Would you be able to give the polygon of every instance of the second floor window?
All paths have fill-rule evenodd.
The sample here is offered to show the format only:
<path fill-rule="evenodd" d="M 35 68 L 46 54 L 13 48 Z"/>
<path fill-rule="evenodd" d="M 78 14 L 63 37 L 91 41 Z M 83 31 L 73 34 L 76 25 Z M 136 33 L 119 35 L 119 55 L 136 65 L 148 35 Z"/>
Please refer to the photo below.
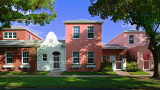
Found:
<path fill-rule="evenodd" d="M 16 32 L 4 32 L 3 36 L 4 34 L 3 38 L 6 39 L 16 39 L 17 37 L 17 36 Z"/>
<path fill-rule="evenodd" d="M 32 40 L 32 36 L 30 34 L 29 36 L 29 40 Z"/>
<path fill-rule="evenodd" d="M 134 44 L 134 35 L 129 35 L 129 44 Z"/>
<path fill-rule="evenodd" d="M 79 38 L 80 38 L 80 27 L 78 26 L 74 26 L 73 29 L 73 37 L 74 39 Z"/>
<path fill-rule="evenodd" d="M 90 39 L 94 38 L 94 27 L 92 26 L 88 26 L 87 29 L 87 38 L 92 38 Z"/>

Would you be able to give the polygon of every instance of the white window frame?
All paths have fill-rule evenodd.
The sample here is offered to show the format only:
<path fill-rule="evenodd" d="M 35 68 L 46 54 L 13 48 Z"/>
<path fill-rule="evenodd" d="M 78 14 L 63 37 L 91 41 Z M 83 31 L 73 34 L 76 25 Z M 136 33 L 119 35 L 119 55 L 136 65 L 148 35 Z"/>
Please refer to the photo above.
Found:
<path fill-rule="evenodd" d="M 29 64 L 29 52 L 27 51 L 22 51 L 22 64 Z M 23 57 L 23 52 L 28 52 L 28 57 Z M 28 58 L 28 63 L 23 63 L 23 58 Z"/>
<path fill-rule="evenodd" d="M 80 26 L 73 26 L 72 31 L 72 38 L 75 39 L 80 39 Z M 79 27 L 79 38 L 74 38 L 74 27 Z"/>
<path fill-rule="evenodd" d="M 134 44 L 134 35 L 129 35 L 129 44 Z M 130 36 L 133 36 L 133 39 L 130 39 Z M 130 40 L 133 40 L 133 43 L 130 43 Z"/>
<path fill-rule="evenodd" d="M 29 40 L 32 40 L 32 35 L 29 35 Z"/>
<path fill-rule="evenodd" d="M 47 58 L 48 57 L 43 57 L 44 54 L 42 54 L 42 60 L 44 62 L 48 61 L 47 60 Z M 45 58 L 46 58 L 46 61 L 43 60 L 43 58 Z M 47 54 L 45 55 L 47 56 Z"/>
<path fill-rule="evenodd" d="M 106 59 L 105 61 L 107 61 L 107 55 L 102 55 L 102 62 L 104 62 L 103 59 L 104 61 L 104 56 L 106 56 L 105 60 Z"/>
<path fill-rule="evenodd" d="M 5 52 L 6 56 L 5 54 L 6 64 L 13 64 L 13 52 L 11 51 L 7 51 Z M 12 57 L 7 57 L 7 52 L 12 52 Z M 7 63 L 7 58 L 12 58 L 12 63 Z"/>
<path fill-rule="evenodd" d="M 17 32 L 3 32 L 3 39 L 17 39 Z M 12 38 L 9 38 L 9 33 L 12 33 Z M 13 38 L 13 33 L 16 33 L 16 38 Z M 7 33 L 7 38 L 5 38 L 5 33 Z"/>
<path fill-rule="evenodd" d="M 94 26 L 87 26 L 87 39 L 94 39 Z M 88 34 L 89 32 L 88 31 L 88 27 L 93 27 L 93 32 L 91 32 L 89 33 L 93 33 L 93 38 L 88 38 Z"/>
<path fill-rule="evenodd" d="M 122 60 L 120 61 L 123 61 L 123 55 L 119 55 L 119 62 L 120 60 L 120 56 L 122 56 Z"/>
<path fill-rule="evenodd" d="M 87 64 L 94 64 L 95 62 L 95 53 L 92 51 L 88 51 L 87 54 Z M 88 52 L 93 52 L 93 57 L 88 57 Z M 93 58 L 93 63 L 88 63 L 88 58 Z"/>
<path fill-rule="evenodd" d="M 78 51 L 73 51 L 72 54 L 72 64 L 80 64 L 80 52 Z M 75 52 L 79 52 L 79 58 L 79 63 L 74 63 L 74 58 L 78 58 L 78 57 L 73 57 L 73 53 Z"/>

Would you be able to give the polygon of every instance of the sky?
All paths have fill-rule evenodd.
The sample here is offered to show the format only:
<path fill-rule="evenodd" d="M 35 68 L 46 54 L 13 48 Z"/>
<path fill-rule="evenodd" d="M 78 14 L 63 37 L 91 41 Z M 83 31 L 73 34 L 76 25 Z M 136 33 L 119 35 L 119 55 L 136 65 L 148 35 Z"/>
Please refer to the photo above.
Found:
<path fill-rule="evenodd" d="M 12 23 L 12 26 L 23 26 L 27 28 L 37 35 L 41 37 L 41 38 L 45 40 L 46 36 L 49 33 L 47 32 L 53 31 L 59 40 L 65 40 L 65 28 L 63 22 L 63 21 L 74 20 L 78 20 L 82 19 L 93 20 L 104 21 L 103 25 L 102 26 L 102 43 L 106 43 L 108 42 L 118 35 L 122 32 L 129 29 L 135 29 L 135 26 L 131 26 L 130 24 L 124 25 L 123 26 L 123 21 L 116 23 L 112 22 L 114 21 L 106 20 L 102 20 L 99 16 L 93 17 L 89 14 L 88 7 L 91 5 L 90 0 L 56 0 L 55 8 L 55 12 L 58 12 L 57 16 L 59 16 L 52 22 L 49 23 L 51 24 L 46 24 L 45 26 L 35 25 L 30 24 L 27 27 L 25 23 L 18 23 L 16 22 Z M 37 11 L 38 14 L 41 11 Z M 160 30 L 159 28 L 158 31 Z"/>

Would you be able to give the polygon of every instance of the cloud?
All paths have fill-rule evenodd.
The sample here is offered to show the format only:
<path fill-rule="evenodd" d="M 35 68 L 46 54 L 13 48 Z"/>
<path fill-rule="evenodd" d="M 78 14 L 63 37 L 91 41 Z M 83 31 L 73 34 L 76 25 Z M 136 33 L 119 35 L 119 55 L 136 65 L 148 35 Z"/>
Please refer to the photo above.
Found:
<path fill-rule="evenodd" d="M 36 26 L 37 25 L 29 24 L 28 26 L 22 25 L 18 23 L 15 23 L 11 26 L 21 26 L 26 28 L 32 32 L 37 35 L 41 35 L 43 33 L 39 31 L 32 28 L 32 26 Z"/>

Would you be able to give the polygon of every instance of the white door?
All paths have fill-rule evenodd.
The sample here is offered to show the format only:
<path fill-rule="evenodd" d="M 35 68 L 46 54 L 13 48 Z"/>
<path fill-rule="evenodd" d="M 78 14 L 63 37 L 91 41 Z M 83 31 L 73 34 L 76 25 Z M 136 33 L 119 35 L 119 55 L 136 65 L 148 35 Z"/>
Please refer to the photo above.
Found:
<path fill-rule="evenodd" d="M 53 55 L 53 69 L 60 69 L 60 55 Z"/>

